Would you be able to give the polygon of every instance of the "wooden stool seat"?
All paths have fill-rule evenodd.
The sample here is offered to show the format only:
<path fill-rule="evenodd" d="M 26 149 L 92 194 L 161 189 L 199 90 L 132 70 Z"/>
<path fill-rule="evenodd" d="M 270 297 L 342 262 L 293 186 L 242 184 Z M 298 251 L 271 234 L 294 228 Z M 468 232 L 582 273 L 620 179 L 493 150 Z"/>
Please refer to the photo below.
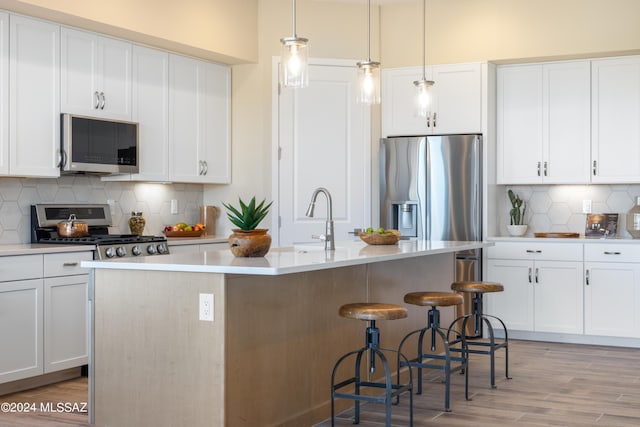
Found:
<path fill-rule="evenodd" d="M 451 285 L 451 289 L 458 292 L 477 293 L 501 292 L 505 289 L 502 284 L 493 282 L 483 282 L 465 281 L 463 282 L 455 282 Z"/>
<path fill-rule="evenodd" d="M 378 303 L 351 303 L 340 306 L 339 315 L 342 317 L 369 321 L 374 320 L 395 320 L 405 318 L 409 315 L 406 308 L 402 306 L 394 304 Z"/>
<path fill-rule="evenodd" d="M 463 296 L 459 294 L 450 292 L 414 292 L 404 295 L 404 301 L 406 303 L 419 306 L 449 306 L 462 304 L 464 300 Z"/>

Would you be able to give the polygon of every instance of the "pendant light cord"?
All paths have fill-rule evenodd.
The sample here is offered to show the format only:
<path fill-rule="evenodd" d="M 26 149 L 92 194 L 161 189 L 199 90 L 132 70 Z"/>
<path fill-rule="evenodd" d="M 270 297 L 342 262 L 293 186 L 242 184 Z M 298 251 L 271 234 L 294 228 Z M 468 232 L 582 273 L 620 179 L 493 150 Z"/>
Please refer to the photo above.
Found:
<path fill-rule="evenodd" d="M 292 3 L 293 3 L 292 6 L 293 15 L 292 13 L 293 33 L 293 38 L 297 38 L 296 29 L 296 0 L 293 0 Z"/>
<path fill-rule="evenodd" d="M 371 49 L 371 0 L 369 0 L 368 3 L 368 62 L 371 62 L 371 53 L 370 55 Z"/>
<path fill-rule="evenodd" d="M 426 0 L 423 0 L 423 9 L 422 14 L 423 28 L 423 47 L 422 51 L 423 63 L 422 71 L 423 71 L 422 77 L 423 81 L 426 81 Z"/>

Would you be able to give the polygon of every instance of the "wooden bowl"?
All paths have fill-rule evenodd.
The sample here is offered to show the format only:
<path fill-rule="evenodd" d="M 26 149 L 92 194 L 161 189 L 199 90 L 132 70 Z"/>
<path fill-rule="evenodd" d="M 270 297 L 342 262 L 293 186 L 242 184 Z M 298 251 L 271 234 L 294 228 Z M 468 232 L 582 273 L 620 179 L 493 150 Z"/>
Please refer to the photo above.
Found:
<path fill-rule="evenodd" d="M 166 237 L 200 237 L 204 232 L 204 230 L 199 230 L 195 231 L 163 231 Z"/>
<path fill-rule="evenodd" d="M 381 234 L 376 232 L 371 233 L 361 232 L 359 234 L 360 239 L 366 243 L 370 245 L 393 245 L 397 243 L 400 239 L 400 232 L 396 230 L 390 229 Z"/>

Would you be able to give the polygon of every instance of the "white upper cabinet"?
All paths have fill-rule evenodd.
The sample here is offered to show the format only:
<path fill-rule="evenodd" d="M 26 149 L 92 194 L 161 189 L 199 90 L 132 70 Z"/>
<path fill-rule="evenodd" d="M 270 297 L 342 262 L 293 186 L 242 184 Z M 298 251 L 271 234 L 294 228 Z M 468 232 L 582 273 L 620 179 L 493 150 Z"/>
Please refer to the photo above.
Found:
<path fill-rule="evenodd" d="M 497 180 L 499 184 L 584 184 L 590 182 L 590 61 L 570 61 L 564 62 L 499 67 L 497 73 Z"/>
<path fill-rule="evenodd" d="M 480 63 L 464 63 L 432 66 L 426 68 L 426 77 L 436 82 L 429 90 L 431 97 L 431 110 L 426 118 L 416 115 L 416 90 L 413 82 L 422 77 L 422 67 L 382 69 L 382 136 L 441 134 L 466 133 L 482 133 L 482 76 Z"/>
<path fill-rule="evenodd" d="M 59 97 L 59 48 L 60 26 L 20 16 L 10 15 L 9 78 L 11 83 L 9 94 L 9 146 L 8 150 L 9 162 L 8 173 L 13 176 L 46 177 L 59 177 L 60 116 Z"/>
<path fill-rule="evenodd" d="M 131 120 L 132 115 L 131 106 L 132 69 L 131 65 L 132 51 L 132 44 L 95 34 L 63 27 L 61 34 L 61 112 L 125 120 Z"/>
<path fill-rule="evenodd" d="M 169 140 L 170 152 L 169 159 L 170 181 L 175 182 L 214 183 L 229 183 L 231 178 L 230 163 L 230 67 L 176 55 L 169 55 Z"/>
<path fill-rule="evenodd" d="M 165 182 L 169 181 L 169 142 L 168 109 L 169 97 L 168 92 L 169 54 L 165 52 L 134 45 L 132 59 L 132 120 L 139 123 L 139 174 L 125 174 L 103 177 L 103 180 L 117 180 L 158 181 Z"/>
<path fill-rule="evenodd" d="M 5 175 L 9 173 L 9 15 L 6 13 L 0 13 L 0 175 Z"/>
<path fill-rule="evenodd" d="M 592 89 L 593 93 L 592 112 L 592 161 L 592 183 L 617 183 L 640 182 L 640 56 L 618 58 L 592 60 Z"/>

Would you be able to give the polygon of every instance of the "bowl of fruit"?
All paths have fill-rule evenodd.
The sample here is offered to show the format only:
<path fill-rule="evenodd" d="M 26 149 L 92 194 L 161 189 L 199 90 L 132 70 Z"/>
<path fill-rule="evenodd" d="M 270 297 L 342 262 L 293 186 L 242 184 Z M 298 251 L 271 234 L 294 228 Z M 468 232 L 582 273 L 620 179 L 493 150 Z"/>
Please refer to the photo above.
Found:
<path fill-rule="evenodd" d="M 204 226 L 201 222 L 193 225 L 188 224 L 183 222 L 179 222 L 174 225 L 168 225 L 164 227 L 163 232 L 166 237 L 197 237 L 201 236 L 204 232 Z"/>
<path fill-rule="evenodd" d="M 400 239 L 400 231 L 393 229 L 389 229 L 379 228 L 375 231 L 371 226 L 362 232 L 359 232 L 359 236 L 361 240 L 370 245 L 393 245 L 397 243 Z"/>

